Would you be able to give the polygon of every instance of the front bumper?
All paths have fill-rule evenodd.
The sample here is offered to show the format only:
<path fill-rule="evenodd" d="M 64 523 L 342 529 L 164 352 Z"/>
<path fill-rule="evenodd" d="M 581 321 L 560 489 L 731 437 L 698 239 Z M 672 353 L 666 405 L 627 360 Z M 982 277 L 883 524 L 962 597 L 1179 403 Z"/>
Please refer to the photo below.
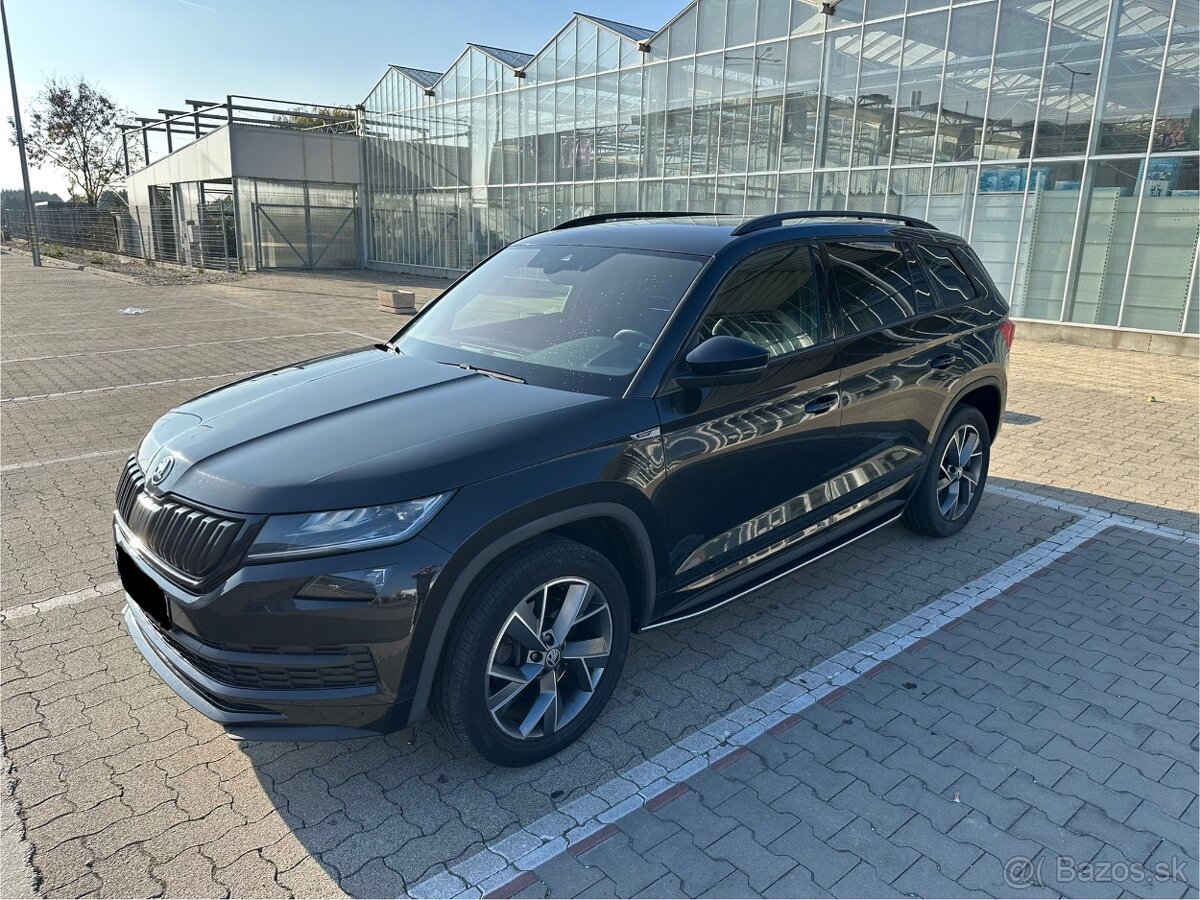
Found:
<path fill-rule="evenodd" d="M 235 737 L 253 740 L 312 740 L 349 738 L 389 732 L 408 725 L 418 660 L 408 659 L 413 623 L 447 554 L 419 537 L 399 545 L 368 552 L 243 567 L 204 595 L 190 594 L 167 576 L 117 518 L 114 525 L 119 570 L 126 593 L 125 620 L 134 643 L 158 676 L 196 710 L 226 728 Z M 370 601 L 297 596 L 316 576 L 368 570 L 384 572 L 380 594 Z"/>

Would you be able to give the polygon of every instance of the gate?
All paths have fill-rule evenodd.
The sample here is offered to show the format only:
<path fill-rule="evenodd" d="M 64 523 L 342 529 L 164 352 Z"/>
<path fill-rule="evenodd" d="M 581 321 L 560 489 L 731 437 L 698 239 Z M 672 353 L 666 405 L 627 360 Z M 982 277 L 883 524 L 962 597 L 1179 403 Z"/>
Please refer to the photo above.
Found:
<path fill-rule="evenodd" d="M 253 220 L 256 263 L 258 268 L 354 268 L 359 267 L 357 207 L 318 206 L 303 204 L 253 204 Z"/>

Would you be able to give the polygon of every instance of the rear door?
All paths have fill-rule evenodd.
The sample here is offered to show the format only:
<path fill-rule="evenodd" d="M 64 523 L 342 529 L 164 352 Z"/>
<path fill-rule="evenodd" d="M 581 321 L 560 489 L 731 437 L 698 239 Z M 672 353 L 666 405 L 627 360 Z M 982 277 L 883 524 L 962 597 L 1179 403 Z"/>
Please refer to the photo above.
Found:
<path fill-rule="evenodd" d="M 811 244 L 801 243 L 760 249 L 737 264 L 723 280 L 688 346 L 715 335 L 733 335 L 767 348 L 770 356 L 767 374 L 754 384 L 683 390 L 668 382 L 658 399 L 666 474 L 665 484 L 669 554 L 668 580 L 674 609 L 683 609 L 696 594 L 743 570 L 753 553 L 756 562 L 771 557 L 775 546 L 829 503 L 828 483 L 841 469 L 837 399 L 838 365 L 821 274 Z"/>
<path fill-rule="evenodd" d="M 826 242 L 821 246 L 835 287 L 840 350 L 843 447 L 848 454 L 847 464 L 863 472 L 862 492 L 882 500 L 905 489 L 913 476 L 921 471 L 944 399 L 965 371 L 954 318 L 945 311 L 912 244 L 891 239 Z"/>

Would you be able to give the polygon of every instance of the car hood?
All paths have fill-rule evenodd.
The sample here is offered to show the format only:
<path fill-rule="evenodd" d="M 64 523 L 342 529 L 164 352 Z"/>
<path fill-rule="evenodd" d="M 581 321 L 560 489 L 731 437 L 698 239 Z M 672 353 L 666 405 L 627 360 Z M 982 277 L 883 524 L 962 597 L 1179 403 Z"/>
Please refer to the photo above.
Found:
<path fill-rule="evenodd" d="M 282 513 L 351 508 L 428 496 L 627 436 L 630 422 L 618 409 L 625 401 L 511 382 L 374 347 L 325 357 L 267 372 L 209 392 L 171 411 L 155 424 L 138 450 L 138 460 L 154 491 L 173 494 L 220 509 L 246 513 Z"/>

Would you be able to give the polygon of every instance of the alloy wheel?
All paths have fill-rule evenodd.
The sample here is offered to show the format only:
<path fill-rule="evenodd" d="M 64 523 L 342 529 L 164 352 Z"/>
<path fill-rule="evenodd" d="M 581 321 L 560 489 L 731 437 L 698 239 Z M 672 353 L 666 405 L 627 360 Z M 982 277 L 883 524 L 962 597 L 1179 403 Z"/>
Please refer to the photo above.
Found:
<path fill-rule="evenodd" d="M 546 738 L 570 723 L 589 703 L 606 667 L 612 644 L 612 615 L 607 599 L 595 584 L 581 577 L 567 577 L 549 581 L 528 594 L 509 615 L 494 642 L 485 675 L 485 703 L 494 722 L 505 734 L 520 741 Z"/>
<path fill-rule="evenodd" d="M 973 425 L 965 424 L 956 430 L 947 445 L 939 465 L 939 475 L 936 487 L 938 507 L 943 517 L 950 521 L 957 520 L 969 509 L 977 491 L 983 468 L 983 446 L 980 434 Z"/>

